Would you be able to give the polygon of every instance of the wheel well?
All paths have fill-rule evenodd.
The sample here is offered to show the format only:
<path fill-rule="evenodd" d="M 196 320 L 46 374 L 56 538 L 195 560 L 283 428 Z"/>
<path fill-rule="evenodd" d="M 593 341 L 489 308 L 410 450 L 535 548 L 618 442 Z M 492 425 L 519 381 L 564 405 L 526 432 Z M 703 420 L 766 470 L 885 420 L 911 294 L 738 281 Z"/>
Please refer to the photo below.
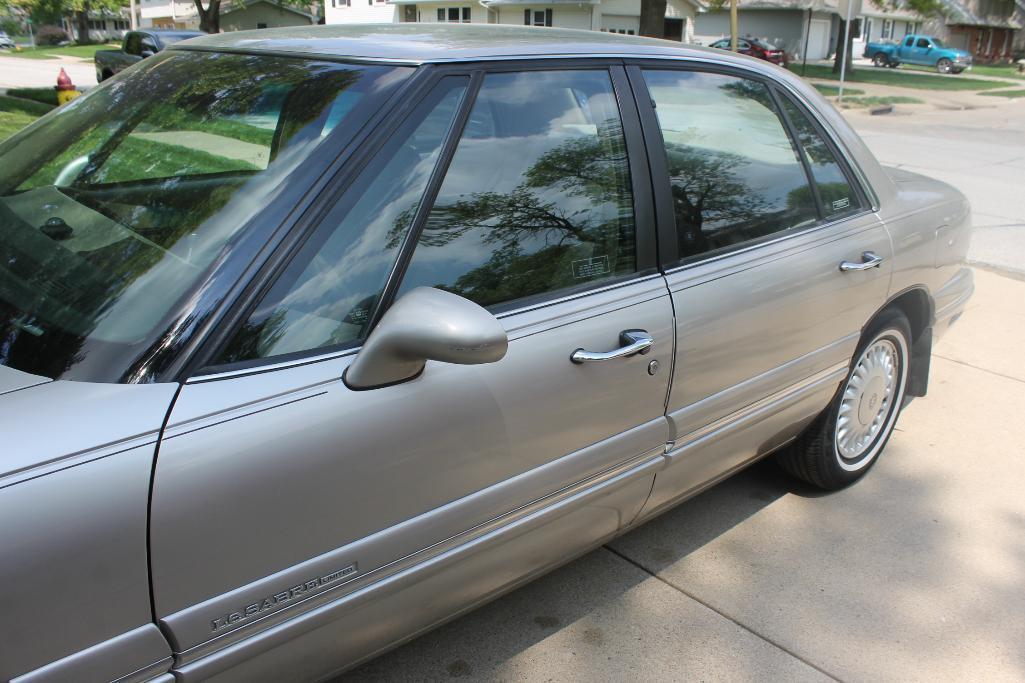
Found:
<path fill-rule="evenodd" d="M 933 304 L 930 296 L 924 289 L 916 288 L 904 292 L 890 301 L 880 312 L 891 309 L 900 310 L 908 319 L 912 332 L 910 367 L 906 397 L 925 396 L 927 391 L 931 357 Z"/>
<path fill-rule="evenodd" d="M 915 288 L 905 292 L 890 301 L 883 310 L 887 308 L 896 308 L 904 313 L 911 325 L 912 337 L 912 343 L 918 340 L 924 331 L 930 326 L 932 315 L 932 304 L 930 296 L 922 289 Z"/>

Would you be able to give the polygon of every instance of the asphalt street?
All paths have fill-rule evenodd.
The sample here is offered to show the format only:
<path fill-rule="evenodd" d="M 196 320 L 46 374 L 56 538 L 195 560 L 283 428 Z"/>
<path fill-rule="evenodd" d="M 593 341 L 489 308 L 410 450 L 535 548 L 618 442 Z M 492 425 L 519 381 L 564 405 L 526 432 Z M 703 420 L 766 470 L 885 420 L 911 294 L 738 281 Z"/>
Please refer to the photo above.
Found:
<path fill-rule="evenodd" d="M 1025 679 L 1025 450 L 1025 357 L 1019 349 L 1025 334 L 1025 282 L 993 271 L 1025 272 L 1025 191 L 1025 106 L 988 111 L 936 112 L 912 118 L 852 116 L 855 125 L 884 163 L 897 164 L 950 182 L 966 191 L 977 213 L 972 258 L 985 265 L 976 272 L 977 291 L 962 319 L 934 348 L 929 395 L 907 407 L 883 456 L 867 477 L 844 491 L 827 495 L 785 477 L 770 460 L 763 462 L 609 544 L 516 591 L 372 661 L 342 678 L 351 681 L 397 680 L 662 681 L 671 680 L 1020 681 Z"/>
<path fill-rule="evenodd" d="M 1025 277 L 1025 99 L 1012 102 L 1001 102 L 985 109 L 915 111 L 905 115 L 871 116 L 864 112 L 847 113 L 848 118 L 879 160 L 886 165 L 897 166 L 948 182 L 966 194 L 972 204 L 975 229 L 969 257 L 975 264 L 997 269 L 1019 277 Z"/>
<path fill-rule="evenodd" d="M 0 89 L 14 88 L 55 86 L 61 68 L 63 67 L 75 86 L 84 87 L 96 85 L 95 71 L 91 61 L 85 61 L 73 58 L 30 59 L 1 55 L 0 60 Z"/>

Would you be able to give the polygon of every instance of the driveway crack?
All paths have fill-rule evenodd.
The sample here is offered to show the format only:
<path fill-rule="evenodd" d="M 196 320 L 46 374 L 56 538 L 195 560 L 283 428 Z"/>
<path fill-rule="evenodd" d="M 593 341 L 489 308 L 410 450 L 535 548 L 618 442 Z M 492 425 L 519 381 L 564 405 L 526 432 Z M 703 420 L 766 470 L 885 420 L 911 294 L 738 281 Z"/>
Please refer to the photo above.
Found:
<path fill-rule="evenodd" d="M 805 657 L 795 652 L 786 646 L 746 625 L 734 617 L 659 575 L 651 571 L 638 562 L 609 546 L 605 544 L 603 548 L 674 590 L 705 607 L 766 643 L 777 649 L 782 651 L 832 680 L 840 682 L 842 679 L 810 661 Z"/>

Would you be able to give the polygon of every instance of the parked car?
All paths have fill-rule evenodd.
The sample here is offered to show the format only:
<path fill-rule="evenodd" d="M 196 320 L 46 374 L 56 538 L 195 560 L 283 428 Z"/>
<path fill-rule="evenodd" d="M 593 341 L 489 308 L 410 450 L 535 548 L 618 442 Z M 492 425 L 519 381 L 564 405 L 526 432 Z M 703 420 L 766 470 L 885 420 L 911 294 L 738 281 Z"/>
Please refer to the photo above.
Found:
<path fill-rule="evenodd" d="M 972 55 L 966 51 L 944 46 L 940 40 L 932 36 L 913 34 L 907 36 L 898 43 L 884 42 L 870 42 L 866 44 L 863 57 L 870 59 L 876 67 L 886 67 L 895 68 L 902 63 L 934 67 L 938 72 L 958 74 L 972 67 Z"/>
<path fill-rule="evenodd" d="M 785 51 L 770 43 L 756 38 L 747 37 L 738 39 L 738 53 L 755 57 L 785 67 L 789 62 Z M 731 41 L 728 37 L 711 43 L 710 47 L 725 50 L 731 50 Z"/>
<path fill-rule="evenodd" d="M 15 49 L 16 45 L 6 32 L 0 30 L 0 49 Z"/>
<path fill-rule="evenodd" d="M 960 316 L 974 285 L 964 261 L 969 242 L 970 206 L 952 187 L 910 172 L 881 167 L 841 116 L 804 81 L 749 57 L 646 39 L 548 28 L 399 25 L 327 26 L 226 33 L 170 46 L 109 87 L 99 87 L 0 144 L 0 541 L 0 579 L 7 590 L 0 622 L 0 680 L 312 680 L 327 677 L 623 533 L 764 456 L 822 489 L 839 489 L 864 475 L 880 455 L 907 400 L 926 393 L 931 343 Z"/>
<path fill-rule="evenodd" d="M 199 31 L 171 30 L 155 30 L 130 31 L 125 34 L 121 48 L 116 50 L 100 50 L 95 53 L 94 60 L 97 81 L 102 82 L 131 65 L 156 54 L 169 45 L 206 34 Z"/>

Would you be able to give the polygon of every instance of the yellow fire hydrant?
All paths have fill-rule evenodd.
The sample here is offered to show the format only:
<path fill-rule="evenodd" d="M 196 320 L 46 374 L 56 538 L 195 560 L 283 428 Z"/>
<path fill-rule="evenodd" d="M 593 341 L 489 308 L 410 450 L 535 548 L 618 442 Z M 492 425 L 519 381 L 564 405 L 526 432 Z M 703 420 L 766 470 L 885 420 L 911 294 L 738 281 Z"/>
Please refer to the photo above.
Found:
<path fill-rule="evenodd" d="M 57 94 L 58 105 L 62 105 L 80 96 L 82 93 L 76 89 L 71 80 L 62 67 L 57 80 L 56 90 Z"/>

